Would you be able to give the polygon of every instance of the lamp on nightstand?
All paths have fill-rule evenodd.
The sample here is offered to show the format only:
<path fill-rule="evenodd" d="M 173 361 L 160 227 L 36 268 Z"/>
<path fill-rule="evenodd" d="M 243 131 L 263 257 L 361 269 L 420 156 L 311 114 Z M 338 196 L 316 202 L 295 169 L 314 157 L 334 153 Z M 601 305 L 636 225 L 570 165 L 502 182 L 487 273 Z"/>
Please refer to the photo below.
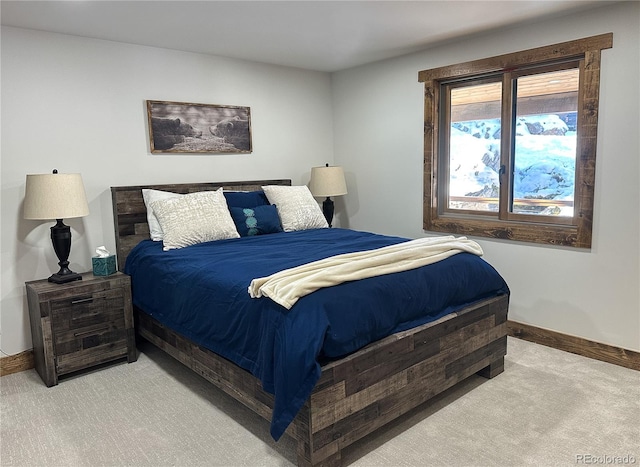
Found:
<path fill-rule="evenodd" d="M 327 163 L 325 167 L 313 167 L 311 171 L 311 178 L 309 184 L 309 189 L 314 197 L 326 197 L 323 203 L 323 212 L 329 226 L 331 228 L 334 212 L 334 203 L 330 197 L 343 195 L 347 194 L 347 189 L 344 174 L 342 167 L 336 166 L 330 166 Z"/>
<path fill-rule="evenodd" d="M 26 182 L 23 217 L 27 219 L 38 220 L 56 220 L 57 224 L 51 227 L 51 237 L 54 249 L 59 260 L 60 270 L 47 280 L 59 284 L 82 279 L 81 275 L 70 270 L 68 259 L 71 247 L 71 228 L 63 223 L 63 218 L 73 218 L 87 216 L 89 212 L 87 201 L 82 179 L 80 174 L 60 174 L 54 169 L 52 174 L 39 174 L 27 175 Z"/>

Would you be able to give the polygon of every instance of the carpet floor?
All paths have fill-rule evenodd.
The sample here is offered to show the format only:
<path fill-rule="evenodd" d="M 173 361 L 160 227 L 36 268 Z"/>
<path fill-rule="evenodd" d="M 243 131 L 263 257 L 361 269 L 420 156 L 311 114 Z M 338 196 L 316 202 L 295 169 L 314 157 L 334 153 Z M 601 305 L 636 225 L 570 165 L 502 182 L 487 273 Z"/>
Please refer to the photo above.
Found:
<path fill-rule="evenodd" d="M 150 344 L 142 344 L 137 363 L 118 363 L 61 380 L 59 385 L 47 389 L 34 369 L 0 378 L 0 466 L 293 466 L 296 462 L 296 443 L 286 435 L 277 443 L 270 438 L 268 423 Z M 611 464 L 640 465 L 640 372 L 586 358 L 509 337 L 504 373 L 490 380 L 475 375 L 345 450 L 342 464 L 355 466 L 563 466 Z"/>

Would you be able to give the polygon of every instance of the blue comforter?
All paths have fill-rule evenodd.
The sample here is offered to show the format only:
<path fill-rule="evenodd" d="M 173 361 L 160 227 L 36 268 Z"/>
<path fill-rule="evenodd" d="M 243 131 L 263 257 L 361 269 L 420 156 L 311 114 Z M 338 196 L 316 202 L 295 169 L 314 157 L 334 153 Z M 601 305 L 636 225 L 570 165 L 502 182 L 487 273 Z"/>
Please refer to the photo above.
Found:
<path fill-rule="evenodd" d="M 402 242 L 408 239 L 335 228 L 281 233 L 210 242 L 163 252 L 161 242 L 144 241 L 131 250 L 124 271 L 132 277 L 133 302 L 137 307 L 180 334 L 230 360 L 259 378 L 264 389 L 276 397 L 270 432 L 277 441 L 309 396 L 321 373 L 319 359 L 341 357 L 389 334 L 414 327 L 436 319 L 477 300 L 509 292 L 507 285 L 498 273 L 480 257 L 467 253 L 460 253 L 440 262 L 413 270 L 346 283 L 320 290 L 300 299 L 289 311 L 268 298 L 250 299 L 247 289 L 252 279 L 334 255 L 377 248 Z"/>

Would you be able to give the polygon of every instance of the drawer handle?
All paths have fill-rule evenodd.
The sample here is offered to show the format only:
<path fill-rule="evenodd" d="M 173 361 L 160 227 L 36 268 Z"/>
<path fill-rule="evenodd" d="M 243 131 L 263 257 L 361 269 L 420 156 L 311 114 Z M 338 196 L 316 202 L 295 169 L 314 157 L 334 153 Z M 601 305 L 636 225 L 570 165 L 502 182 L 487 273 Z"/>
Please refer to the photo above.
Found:
<path fill-rule="evenodd" d="M 109 329 L 109 325 L 105 325 L 99 328 L 86 331 L 73 333 L 74 337 L 81 337 L 87 335 L 93 334 L 97 334 L 108 330 Z"/>
<path fill-rule="evenodd" d="M 77 299 L 79 300 L 74 300 L 70 303 L 73 305 L 77 304 L 82 303 L 92 302 L 93 301 L 93 297 L 89 297 L 91 298 Z"/>

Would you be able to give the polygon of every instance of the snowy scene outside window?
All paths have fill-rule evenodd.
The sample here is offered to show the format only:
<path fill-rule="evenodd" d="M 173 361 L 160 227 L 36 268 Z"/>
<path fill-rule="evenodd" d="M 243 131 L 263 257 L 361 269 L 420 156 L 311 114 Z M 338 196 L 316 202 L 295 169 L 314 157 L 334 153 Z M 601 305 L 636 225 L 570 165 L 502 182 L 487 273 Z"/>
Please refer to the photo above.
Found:
<path fill-rule="evenodd" d="M 581 248 L 591 248 L 595 192 L 601 58 L 602 50 L 613 47 L 613 32 L 420 71 L 417 79 L 424 87 L 423 227 L 425 231 Z"/>
<path fill-rule="evenodd" d="M 510 202 L 510 212 L 521 214 L 533 214 L 572 217 L 575 191 L 575 168 L 577 136 L 576 132 L 578 69 L 565 70 L 520 77 L 513 82 L 516 89 L 514 135 L 511 164 L 512 190 Z M 499 208 L 502 129 L 500 111 L 502 87 L 500 82 L 452 88 L 451 93 L 451 116 L 449 154 L 449 209 L 497 212 Z"/>

